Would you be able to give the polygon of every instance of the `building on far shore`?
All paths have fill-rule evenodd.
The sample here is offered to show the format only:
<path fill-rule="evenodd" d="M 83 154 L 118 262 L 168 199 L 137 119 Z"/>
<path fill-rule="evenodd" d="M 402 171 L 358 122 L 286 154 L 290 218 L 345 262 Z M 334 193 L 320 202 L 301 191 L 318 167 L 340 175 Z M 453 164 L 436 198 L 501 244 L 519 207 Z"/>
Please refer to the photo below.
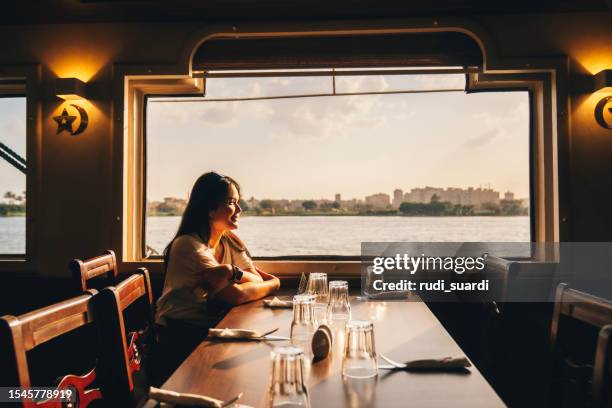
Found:
<path fill-rule="evenodd" d="M 375 209 L 382 209 L 386 208 L 390 206 L 390 195 L 382 193 L 378 193 L 365 197 L 365 203 Z"/>
<path fill-rule="evenodd" d="M 392 207 L 398 209 L 403 201 L 403 190 L 401 189 L 395 189 L 393 193 L 393 196 Z"/>
<path fill-rule="evenodd" d="M 423 188 L 414 188 L 403 195 L 403 202 L 429 203 L 434 195 L 438 196 L 439 201 L 445 201 L 454 204 L 467 205 L 471 205 L 477 208 L 481 207 L 485 204 L 491 204 L 500 205 L 500 193 L 489 188 L 477 188 L 469 187 L 466 189 L 449 187 L 445 189 L 427 186 Z"/>

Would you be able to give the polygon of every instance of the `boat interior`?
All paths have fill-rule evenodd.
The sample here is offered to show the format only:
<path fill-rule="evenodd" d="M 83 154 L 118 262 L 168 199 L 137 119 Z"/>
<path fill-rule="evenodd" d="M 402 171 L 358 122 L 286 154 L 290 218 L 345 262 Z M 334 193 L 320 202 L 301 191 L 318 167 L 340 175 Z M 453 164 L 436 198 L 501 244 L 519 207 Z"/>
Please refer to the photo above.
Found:
<path fill-rule="evenodd" d="M 0 125 L 0 345 L 0 405 L 29 407 L 74 406 L 176 406 L 433 407 L 612 407 L 612 94 L 612 4 L 611 0 L 490 2 L 481 0 L 399 1 L 240 1 L 25 0 L 4 2 L 0 18 Z M 242 293 L 209 329 L 208 337 L 184 342 L 189 350 L 162 370 L 156 362 L 173 353 L 157 348 L 160 298 L 170 283 L 165 249 L 177 230 L 194 178 L 208 171 L 222 171 L 241 181 L 242 240 L 222 239 L 248 255 L 264 282 L 280 282 L 273 306 Z M 290 357 L 306 366 L 298 377 L 282 377 L 288 351 L 272 341 L 245 341 L 210 339 L 216 329 L 253 329 L 257 336 L 293 336 L 298 312 L 304 305 L 292 295 L 313 290 L 316 272 L 325 274 L 325 289 L 334 297 L 340 284 L 327 285 L 327 281 L 348 281 L 353 317 L 373 322 L 379 365 L 376 383 L 349 382 L 350 337 L 359 332 L 367 349 L 369 328 L 348 322 L 339 336 L 318 328 L 310 346 L 315 359 Z M 497 293 L 485 293 L 475 284 L 450 301 L 423 285 L 403 299 L 365 299 L 373 275 L 367 267 L 378 255 L 409 252 L 403 241 L 433 243 L 418 247 L 417 257 L 440 250 L 442 242 L 463 242 L 459 251 L 491 255 L 477 275 L 458 272 L 449 281 L 491 282 Z M 446 217 L 420 216 L 437 205 L 434 196 L 410 207 L 405 195 L 375 194 L 360 200 L 317 200 L 322 193 L 307 190 L 312 183 L 331 192 L 362 186 L 419 186 L 418 174 L 438 174 L 452 186 L 468 166 L 481 184 L 493 179 L 521 181 L 520 201 L 509 191 L 497 207 L 452 205 L 449 191 Z M 385 369 L 381 355 L 402 361 L 455 357 L 463 373 Z M 424 124 L 385 140 L 390 120 Z M 76 405 L 51 405 L 65 390 L 78 398 Z M 456 220 L 470 222 L 458 238 L 449 228 Z M 497 241 L 522 251 L 518 256 L 492 248 Z M 232 262 L 230 282 L 237 286 L 243 271 Z M 497 219 L 514 232 L 488 233 Z M 509 145 L 515 132 L 522 136 L 519 155 Z M 317 359 L 316 339 L 333 345 Z M 51 391 L 41 397 L 18 393 L 42 387 Z M 283 406 L 277 393 L 303 399 Z M 455 145 L 472 165 L 450 156 L 452 149 Z M 415 133 L 422 137 L 413 145 L 402 144 Z M 434 231 L 428 219 L 447 221 Z M 367 242 L 398 244 L 382 249 Z M 332 348 L 346 335 L 344 349 Z M 418 154 L 419 143 L 433 150 Z M 249 193 L 260 186 L 270 193 Z"/>

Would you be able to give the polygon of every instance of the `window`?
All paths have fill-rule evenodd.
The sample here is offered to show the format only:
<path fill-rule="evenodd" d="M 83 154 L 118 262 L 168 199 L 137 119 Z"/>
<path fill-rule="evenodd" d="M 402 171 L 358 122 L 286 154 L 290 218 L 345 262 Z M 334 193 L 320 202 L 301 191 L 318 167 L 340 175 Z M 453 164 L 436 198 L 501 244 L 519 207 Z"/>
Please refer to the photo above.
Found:
<path fill-rule="evenodd" d="M 454 241 L 527 242 L 531 240 L 530 197 L 529 95 L 527 91 L 465 93 L 465 76 L 461 74 L 381 74 L 342 75 L 343 69 L 320 76 L 218 77 L 206 79 L 206 97 L 148 97 L 146 111 L 146 200 L 144 245 L 149 255 L 160 253 L 176 231 L 191 186 L 199 175 L 211 169 L 234 177 L 242 186 L 243 214 L 238 232 L 256 257 L 303 256 L 359 256 L 361 241 Z"/>
<path fill-rule="evenodd" d="M 22 96 L 17 96 L 0 93 L 0 255 L 24 255 L 26 251 L 26 220 L 25 216 L 26 200 L 26 98 Z"/>

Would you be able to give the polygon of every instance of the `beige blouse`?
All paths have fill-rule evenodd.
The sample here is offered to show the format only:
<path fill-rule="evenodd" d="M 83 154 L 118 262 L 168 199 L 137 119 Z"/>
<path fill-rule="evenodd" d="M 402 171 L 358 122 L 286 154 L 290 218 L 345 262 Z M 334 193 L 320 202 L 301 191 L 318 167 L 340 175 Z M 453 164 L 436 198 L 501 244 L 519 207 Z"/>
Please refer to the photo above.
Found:
<path fill-rule="evenodd" d="M 175 239 L 170 250 L 170 259 L 166 273 L 163 291 L 157 303 L 157 310 L 156 319 L 157 323 L 163 325 L 167 324 L 166 318 L 175 319 L 200 326 L 211 327 L 228 308 L 213 301 L 202 285 L 204 278 L 204 269 L 220 265 L 214 256 L 214 250 L 203 242 L 197 234 L 180 235 Z M 244 244 L 236 235 L 230 232 L 225 234 L 220 240 L 223 247 L 223 258 L 220 264 L 233 264 L 243 269 L 255 272 L 255 268 L 249 253 Z"/>

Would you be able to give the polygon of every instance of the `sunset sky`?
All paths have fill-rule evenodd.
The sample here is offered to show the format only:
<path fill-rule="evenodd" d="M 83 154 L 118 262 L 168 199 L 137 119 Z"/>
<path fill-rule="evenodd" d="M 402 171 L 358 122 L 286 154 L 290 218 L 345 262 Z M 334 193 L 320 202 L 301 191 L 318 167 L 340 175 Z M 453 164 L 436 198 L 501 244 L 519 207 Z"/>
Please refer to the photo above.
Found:
<path fill-rule="evenodd" d="M 243 197 L 303 199 L 308 198 L 333 198 L 335 193 L 341 193 L 343 199 L 358 198 L 381 191 L 392 196 L 393 190 L 426 186 L 447 187 L 490 186 L 502 193 L 509 189 L 519 198 L 527 198 L 529 189 L 528 96 L 527 92 L 506 92 L 484 93 L 445 92 L 412 94 L 348 96 L 225 102 L 149 102 L 148 107 L 148 200 L 157 200 L 167 196 L 186 198 L 195 179 L 204 172 L 213 170 L 232 176 L 243 186 Z M 320 93 L 331 92 L 331 77 L 305 77 L 299 78 L 208 79 L 206 99 Z M 464 89 L 464 75 L 337 77 L 337 92 L 421 89 Z"/>

